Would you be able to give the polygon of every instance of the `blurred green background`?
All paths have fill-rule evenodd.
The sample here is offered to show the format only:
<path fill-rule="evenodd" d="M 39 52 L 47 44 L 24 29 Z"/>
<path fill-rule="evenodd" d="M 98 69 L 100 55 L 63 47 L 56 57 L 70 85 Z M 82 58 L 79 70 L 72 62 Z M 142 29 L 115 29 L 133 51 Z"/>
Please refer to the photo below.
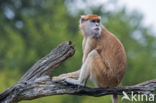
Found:
<path fill-rule="evenodd" d="M 144 21 L 142 14 L 136 11 L 132 11 L 128 12 L 126 7 L 122 7 L 113 11 L 110 11 L 106 8 L 110 5 L 115 5 L 115 2 L 108 2 L 103 4 L 91 5 L 85 0 L 81 0 L 81 3 L 85 5 L 85 9 L 75 7 L 82 5 L 77 3 L 76 0 L 1 0 L 0 3 L 0 92 L 1 92 L 17 82 L 24 73 L 38 60 L 44 56 L 57 46 L 60 43 L 70 40 L 72 41 L 76 51 L 74 56 L 66 61 L 53 72 L 53 75 L 58 75 L 62 73 L 74 71 L 80 68 L 82 59 L 82 53 L 81 44 L 83 38 L 78 28 L 80 15 L 89 14 L 96 14 L 101 16 L 103 21 L 102 22 L 107 29 L 113 33 L 120 39 L 124 46 L 127 54 L 128 63 L 127 67 L 127 71 L 121 85 L 131 85 L 148 80 L 156 78 L 156 37 L 152 35 L 155 33 L 151 31 L 150 27 L 144 26 L 142 22 Z M 58 96 L 52 96 L 41 98 L 35 100 L 29 101 L 23 101 L 19 103 L 96 103 L 111 103 L 111 96 L 97 97 L 82 96 L 62 95 Z M 132 103 L 125 100 L 121 103 Z M 87 86 L 91 86 L 90 82 Z M 135 102 L 138 103 L 144 103 L 142 102 Z M 120 98 L 118 102 L 121 102 Z"/>

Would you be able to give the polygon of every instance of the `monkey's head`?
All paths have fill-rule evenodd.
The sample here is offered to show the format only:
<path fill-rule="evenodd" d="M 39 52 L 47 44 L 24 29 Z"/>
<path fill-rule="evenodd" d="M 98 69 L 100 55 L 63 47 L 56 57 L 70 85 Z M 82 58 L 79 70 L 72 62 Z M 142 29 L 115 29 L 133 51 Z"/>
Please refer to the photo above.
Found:
<path fill-rule="evenodd" d="M 84 36 L 97 37 L 99 37 L 101 34 L 101 30 L 102 32 L 101 27 L 101 17 L 100 17 L 96 15 L 88 15 L 84 16 L 81 16 L 80 21 L 80 25 L 79 26 L 81 31 Z"/>

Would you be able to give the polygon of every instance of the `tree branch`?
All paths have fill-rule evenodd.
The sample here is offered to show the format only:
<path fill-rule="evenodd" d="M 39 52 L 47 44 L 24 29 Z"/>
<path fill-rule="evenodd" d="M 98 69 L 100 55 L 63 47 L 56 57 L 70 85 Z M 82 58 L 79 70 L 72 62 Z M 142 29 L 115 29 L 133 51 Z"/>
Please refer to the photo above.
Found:
<path fill-rule="evenodd" d="M 130 94 L 132 90 L 134 93 L 135 94 L 149 94 L 156 90 L 156 79 L 144 82 L 136 85 L 130 86 L 119 87 L 109 88 L 96 88 L 80 87 L 68 84 L 62 81 L 62 82 L 57 83 L 52 81 L 50 75 L 55 68 L 64 61 L 73 55 L 75 51 L 72 45 L 71 46 L 71 42 L 66 42 L 62 44 L 61 44 L 55 49 L 46 56 L 41 59 L 32 66 L 17 83 L 0 94 L 0 102 L 3 103 L 17 103 L 18 101 L 25 100 L 30 100 L 46 96 L 57 95 L 67 94 L 74 95 L 81 95 L 96 96 L 101 96 L 113 94 L 122 95 L 123 90 L 124 91 L 129 94 Z"/>

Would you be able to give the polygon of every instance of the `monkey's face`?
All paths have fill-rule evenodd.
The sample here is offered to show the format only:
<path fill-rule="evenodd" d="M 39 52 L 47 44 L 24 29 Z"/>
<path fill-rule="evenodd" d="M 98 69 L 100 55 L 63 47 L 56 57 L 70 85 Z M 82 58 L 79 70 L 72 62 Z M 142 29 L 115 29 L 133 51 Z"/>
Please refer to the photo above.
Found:
<path fill-rule="evenodd" d="M 95 37 L 99 37 L 101 34 L 101 24 L 100 20 L 90 20 L 86 21 L 86 28 L 85 29 L 87 36 Z"/>

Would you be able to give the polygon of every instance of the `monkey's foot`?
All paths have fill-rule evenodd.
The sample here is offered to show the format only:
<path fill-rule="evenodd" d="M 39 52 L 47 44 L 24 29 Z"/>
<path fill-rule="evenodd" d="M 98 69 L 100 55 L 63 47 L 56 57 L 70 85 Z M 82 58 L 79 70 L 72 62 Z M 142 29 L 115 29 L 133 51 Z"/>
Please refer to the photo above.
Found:
<path fill-rule="evenodd" d="M 69 84 L 71 84 L 71 85 L 77 85 L 77 86 L 85 87 L 85 84 L 84 83 L 80 83 L 80 81 L 79 80 L 73 79 L 72 78 L 64 77 L 63 78 L 59 78 L 59 79 L 56 77 L 56 78 L 55 77 L 53 79 L 54 82 L 60 82 L 60 81 L 63 81 Z M 56 79 L 57 78 L 57 79 Z"/>
<path fill-rule="evenodd" d="M 73 85 L 82 86 L 80 87 L 85 87 L 85 84 L 84 83 L 80 83 L 80 82 L 81 81 L 70 78 L 64 78 L 64 80 L 63 81 L 69 84 Z"/>
<path fill-rule="evenodd" d="M 59 78 L 55 77 L 53 77 L 52 81 L 55 82 L 63 81 L 66 80 L 64 79 L 68 77 Z"/>

